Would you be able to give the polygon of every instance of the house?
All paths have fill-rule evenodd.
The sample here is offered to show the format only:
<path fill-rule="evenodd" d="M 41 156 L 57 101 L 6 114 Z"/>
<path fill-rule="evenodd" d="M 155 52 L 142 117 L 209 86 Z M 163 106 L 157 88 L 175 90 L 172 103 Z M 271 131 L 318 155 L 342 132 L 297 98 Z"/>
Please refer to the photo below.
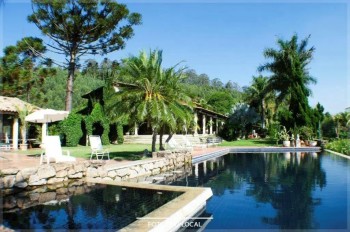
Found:
<path fill-rule="evenodd" d="M 40 108 L 14 97 L 0 96 L 0 144 L 7 144 L 5 145 L 11 144 L 12 149 L 18 149 L 19 133 L 19 110 L 27 108 Z"/>
<path fill-rule="evenodd" d="M 196 102 L 193 110 L 194 116 L 194 121 L 197 126 L 193 128 L 193 131 L 188 131 L 188 133 L 192 133 L 194 135 L 209 135 L 218 134 L 220 128 L 227 119 L 228 117 L 224 115 L 208 109 L 203 108 L 198 104 Z M 82 96 L 83 98 L 88 99 L 87 107 L 79 112 L 84 115 L 89 115 L 92 111 L 95 104 L 98 103 L 103 106 L 104 104 L 103 95 L 104 87 L 100 87 Z M 135 124 L 133 128 L 126 127 L 124 132 L 132 131 L 132 135 L 143 135 L 152 134 L 151 128 L 149 128 L 145 122 L 141 124 Z M 123 87 L 128 87 L 133 85 L 131 84 L 119 82 L 114 84 L 114 88 L 115 92 L 123 91 Z"/>

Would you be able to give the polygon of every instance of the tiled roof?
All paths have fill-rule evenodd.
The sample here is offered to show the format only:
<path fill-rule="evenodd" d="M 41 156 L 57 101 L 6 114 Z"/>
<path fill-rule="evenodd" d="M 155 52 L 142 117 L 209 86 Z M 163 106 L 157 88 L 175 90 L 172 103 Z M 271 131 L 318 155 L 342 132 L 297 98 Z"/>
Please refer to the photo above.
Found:
<path fill-rule="evenodd" d="M 21 100 L 17 98 L 13 97 L 0 96 L 0 111 L 5 112 L 16 112 L 19 110 L 17 109 L 22 109 L 26 107 L 26 106 L 30 106 L 36 109 L 38 109 L 40 108 L 36 106 Z"/>

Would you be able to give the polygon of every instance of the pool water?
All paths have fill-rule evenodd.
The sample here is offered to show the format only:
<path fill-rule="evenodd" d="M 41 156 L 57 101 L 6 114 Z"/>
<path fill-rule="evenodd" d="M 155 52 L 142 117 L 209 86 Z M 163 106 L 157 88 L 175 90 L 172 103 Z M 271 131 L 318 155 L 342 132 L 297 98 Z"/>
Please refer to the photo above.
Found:
<path fill-rule="evenodd" d="M 55 203 L 48 202 L 24 209 L 18 210 L 14 212 L 3 212 L 3 225 L 11 229 L 20 230 L 22 229 L 26 231 L 30 229 L 37 230 L 52 230 L 59 229 L 62 231 L 87 229 L 92 230 L 115 231 L 124 227 L 136 220 L 137 218 L 145 215 L 163 205 L 173 199 L 182 194 L 181 192 L 159 191 L 144 189 L 130 188 L 126 188 L 118 186 L 96 184 L 91 191 L 72 196 L 64 200 Z M 89 185 L 91 190 L 91 183 Z"/>
<path fill-rule="evenodd" d="M 350 163 L 348 159 L 327 153 L 271 153 L 247 154 L 228 154 L 219 158 L 193 165 L 191 174 L 170 184 L 174 185 L 212 187 L 213 196 L 207 203 L 206 214 L 212 214 L 213 220 L 206 226 L 206 230 L 233 229 L 263 229 L 267 230 L 274 229 L 320 229 L 333 230 L 337 229 L 347 231 L 349 215 L 348 211 L 349 207 L 348 191 L 349 187 Z"/>

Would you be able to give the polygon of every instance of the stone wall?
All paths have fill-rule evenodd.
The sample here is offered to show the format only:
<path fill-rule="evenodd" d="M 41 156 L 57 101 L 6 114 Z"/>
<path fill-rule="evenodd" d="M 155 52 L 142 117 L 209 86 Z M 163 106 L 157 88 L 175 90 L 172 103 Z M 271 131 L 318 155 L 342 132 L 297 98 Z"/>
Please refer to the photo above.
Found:
<path fill-rule="evenodd" d="M 106 162 L 101 160 L 85 161 L 73 163 L 55 163 L 42 165 L 38 167 L 19 169 L 10 168 L 0 170 L 0 187 L 2 194 L 6 194 L 18 189 L 31 189 L 38 186 L 55 184 L 71 180 L 84 178 L 86 177 L 98 180 L 108 180 L 121 181 L 145 175 L 155 175 L 168 170 L 179 168 L 191 163 L 191 155 L 189 151 L 185 150 L 176 150 L 172 151 L 153 153 L 153 159 L 135 161 L 122 166 L 120 163 Z"/>
<path fill-rule="evenodd" d="M 52 185 L 43 185 L 28 191 L 22 191 L 18 193 L 14 193 L 3 197 L 2 211 L 6 213 L 7 212 L 14 212 L 23 209 L 38 205 L 45 204 L 59 204 L 63 202 L 68 201 L 69 197 L 86 193 L 98 188 L 103 187 L 92 183 L 86 183 L 81 180 L 71 182 L 63 182 L 58 184 Z"/>

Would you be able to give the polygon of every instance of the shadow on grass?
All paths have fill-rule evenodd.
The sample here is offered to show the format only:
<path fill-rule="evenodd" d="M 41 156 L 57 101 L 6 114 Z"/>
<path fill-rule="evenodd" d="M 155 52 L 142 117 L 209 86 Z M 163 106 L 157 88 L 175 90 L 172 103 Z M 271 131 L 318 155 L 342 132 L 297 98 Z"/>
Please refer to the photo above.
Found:
<path fill-rule="evenodd" d="M 252 140 L 251 142 L 254 144 L 261 144 L 259 145 L 263 144 L 272 145 L 276 145 L 276 141 L 274 140 L 270 140 L 264 139 L 266 140 Z"/>
<path fill-rule="evenodd" d="M 110 159 L 119 160 L 132 160 L 130 161 L 141 160 L 143 157 L 143 153 L 141 152 L 137 152 L 123 151 L 121 152 L 110 152 Z"/>

